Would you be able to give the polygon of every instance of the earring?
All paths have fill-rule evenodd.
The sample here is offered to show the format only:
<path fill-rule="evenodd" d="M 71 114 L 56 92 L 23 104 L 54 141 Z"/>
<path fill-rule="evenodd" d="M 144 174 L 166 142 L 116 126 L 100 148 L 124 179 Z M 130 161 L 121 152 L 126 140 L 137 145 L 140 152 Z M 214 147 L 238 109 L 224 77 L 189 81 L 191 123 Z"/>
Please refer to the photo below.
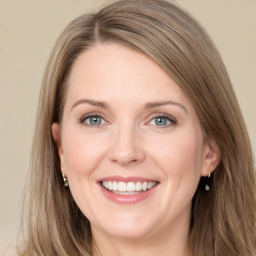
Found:
<path fill-rule="evenodd" d="M 205 189 L 206 191 L 210 191 L 210 187 L 208 183 L 207 181 L 207 183 L 205 185 Z M 211 173 L 209 173 L 208 175 L 208 182 L 209 180 L 211 176 Z"/>
<path fill-rule="evenodd" d="M 68 181 L 64 174 L 62 173 L 64 185 L 64 187 L 68 187 L 69 186 Z"/>

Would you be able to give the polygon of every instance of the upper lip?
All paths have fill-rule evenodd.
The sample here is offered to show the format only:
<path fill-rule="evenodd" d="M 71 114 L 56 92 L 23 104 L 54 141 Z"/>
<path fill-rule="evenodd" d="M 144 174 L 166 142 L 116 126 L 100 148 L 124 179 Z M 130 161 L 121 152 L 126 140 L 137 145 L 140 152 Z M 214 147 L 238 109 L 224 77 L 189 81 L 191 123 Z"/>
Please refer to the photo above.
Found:
<path fill-rule="evenodd" d="M 118 176 L 107 176 L 109 177 L 104 177 L 98 180 L 97 181 L 97 182 L 110 181 L 115 181 L 119 182 L 117 181 L 128 182 L 145 182 L 143 181 L 150 182 L 158 182 L 157 180 L 148 178 L 132 176 L 128 177 Z"/>

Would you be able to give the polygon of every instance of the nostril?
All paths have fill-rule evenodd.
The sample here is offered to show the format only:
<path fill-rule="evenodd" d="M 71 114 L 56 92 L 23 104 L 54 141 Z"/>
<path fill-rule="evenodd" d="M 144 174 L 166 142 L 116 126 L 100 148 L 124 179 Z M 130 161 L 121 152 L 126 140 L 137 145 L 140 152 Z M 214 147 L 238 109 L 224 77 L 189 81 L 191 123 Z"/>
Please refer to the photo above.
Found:
<path fill-rule="evenodd" d="M 121 152 L 113 153 L 113 151 L 110 155 L 110 160 L 113 162 L 118 163 L 124 165 L 135 164 L 141 162 L 144 158 L 143 154 L 136 152 L 129 153 L 123 154 Z"/>

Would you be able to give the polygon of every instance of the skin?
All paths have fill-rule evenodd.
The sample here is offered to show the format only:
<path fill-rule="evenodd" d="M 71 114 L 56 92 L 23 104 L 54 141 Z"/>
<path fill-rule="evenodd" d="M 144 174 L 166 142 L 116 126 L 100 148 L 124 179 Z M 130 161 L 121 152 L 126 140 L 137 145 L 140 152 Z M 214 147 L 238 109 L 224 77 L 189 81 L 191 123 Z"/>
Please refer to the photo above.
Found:
<path fill-rule="evenodd" d="M 70 189 L 75 201 L 81 210 L 90 221 L 93 237 L 93 255 L 170 255 L 180 256 L 189 254 L 187 242 L 191 208 L 191 201 L 201 176 L 206 176 L 214 170 L 219 160 L 219 156 L 217 148 L 205 138 L 195 110 L 189 100 L 179 87 L 159 66 L 146 56 L 118 44 L 98 44 L 81 54 L 77 59 L 70 75 L 63 117 L 61 124 L 53 123 L 52 132 L 58 148 L 61 162 L 61 171 L 68 179 Z M 141 177 L 159 182 L 152 194 L 140 202 L 129 204 L 120 204 L 109 200 L 103 193 L 98 181 L 107 176 L 132 177 Z M 92 124 L 90 118 L 92 114 L 98 116 L 99 125 Z M 165 115 L 161 118 L 165 125 L 160 125 L 156 118 Z M 108 106 L 95 105 L 95 101 L 103 103 Z M 156 106 L 150 103 L 170 102 Z"/>

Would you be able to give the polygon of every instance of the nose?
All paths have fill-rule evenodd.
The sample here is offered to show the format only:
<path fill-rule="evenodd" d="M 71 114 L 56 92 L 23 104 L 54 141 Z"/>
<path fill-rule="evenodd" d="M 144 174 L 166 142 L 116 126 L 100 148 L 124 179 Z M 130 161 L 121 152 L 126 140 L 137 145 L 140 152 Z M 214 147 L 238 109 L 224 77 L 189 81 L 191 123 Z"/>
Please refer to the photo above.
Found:
<path fill-rule="evenodd" d="M 145 153 L 143 149 L 143 146 L 141 142 L 139 132 L 136 128 L 131 125 L 122 125 L 124 126 L 118 128 L 114 131 L 113 132 L 111 143 L 109 150 L 109 159 L 113 162 L 117 163 L 124 166 L 130 165 L 134 165 L 138 164 L 144 160 L 145 158 Z"/>

